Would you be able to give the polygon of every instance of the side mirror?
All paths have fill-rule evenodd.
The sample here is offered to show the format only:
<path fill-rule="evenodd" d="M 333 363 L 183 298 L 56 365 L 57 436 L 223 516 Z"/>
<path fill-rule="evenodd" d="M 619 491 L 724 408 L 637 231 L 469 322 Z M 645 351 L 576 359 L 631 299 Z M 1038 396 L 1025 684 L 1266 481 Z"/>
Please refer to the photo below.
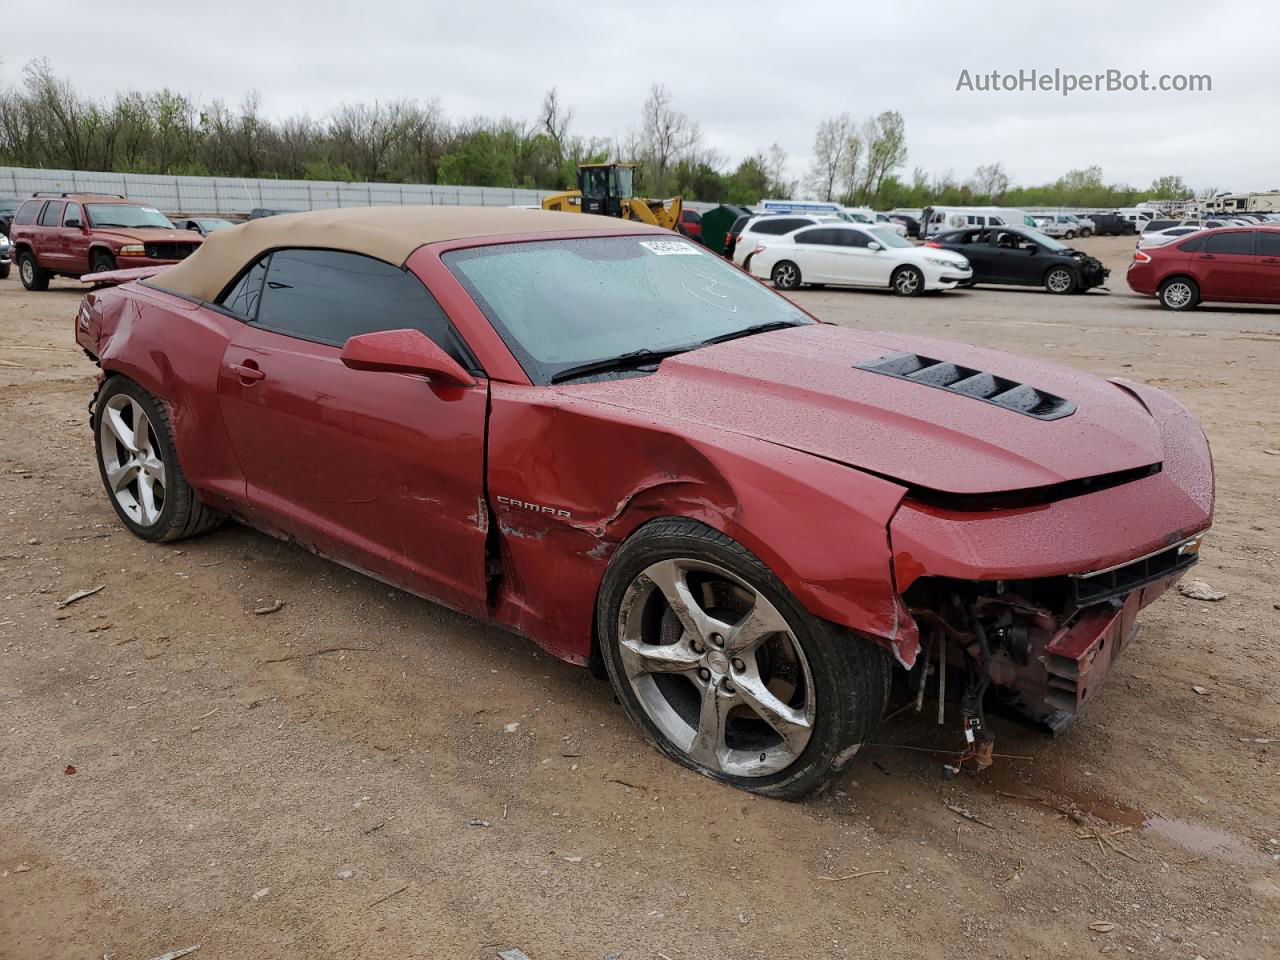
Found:
<path fill-rule="evenodd" d="M 878 251 L 882 249 L 882 247 L 877 241 L 872 241 L 867 244 L 868 249 L 874 251 Z"/>
<path fill-rule="evenodd" d="M 82 228 L 82 224 L 80 220 L 76 219 L 72 219 L 64 222 L 63 226 L 66 228 L 74 228 L 78 229 Z"/>
<path fill-rule="evenodd" d="M 415 374 L 423 376 L 437 384 L 456 386 L 473 386 L 477 381 L 431 339 L 418 330 L 402 329 L 363 334 L 348 338 L 339 357 L 345 366 L 357 370 Z"/>

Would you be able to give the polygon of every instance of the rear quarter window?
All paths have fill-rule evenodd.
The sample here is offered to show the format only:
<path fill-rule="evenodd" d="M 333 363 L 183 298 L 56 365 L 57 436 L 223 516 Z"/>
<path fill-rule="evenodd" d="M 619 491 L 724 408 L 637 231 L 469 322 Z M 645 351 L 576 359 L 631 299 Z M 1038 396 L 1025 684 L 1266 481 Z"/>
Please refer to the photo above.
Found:
<path fill-rule="evenodd" d="M 36 220 L 37 214 L 43 202 L 44 201 L 31 200 L 24 203 L 15 215 L 14 222 L 15 225 L 27 225 L 34 224 Z"/>
<path fill-rule="evenodd" d="M 1205 236 L 1196 236 L 1177 245 L 1177 249 L 1182 252 L 1191 253 L 1196 253 L 1202 251 L 1204 244 Z"/>

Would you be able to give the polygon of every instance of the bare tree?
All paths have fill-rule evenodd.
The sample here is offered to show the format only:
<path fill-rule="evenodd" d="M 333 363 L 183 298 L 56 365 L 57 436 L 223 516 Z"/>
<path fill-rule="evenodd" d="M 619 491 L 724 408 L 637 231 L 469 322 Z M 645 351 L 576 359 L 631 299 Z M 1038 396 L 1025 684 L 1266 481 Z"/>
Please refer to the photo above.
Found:
<path fill-rule="evenodd" d="M 661 193 L 669 186 L 669 169 L 677 159 L 691 153 L 699 144 L 701 137 L 699 125 L 684 113 L 673 108 L 671 92 L 663 85 L 654 83 L 642 109 L 642 127 L 639 146 L 646 179 L 652 189 Z"/>
<path fill-rule="evenodd" d="M 970 184 L 975 194 L 986 197 L 993 201 L 998 201 L 1002 200 L 1010 185 L 1010 180 L 1001 163 L 998 161 L 990 164 L 977 167 Z"/>
<path fill-rule="evenodd" d="M 905 124 L 901 115 L 895 111 L 886 111 L 864 122 L 861 135 L 865 143 L 866 157 L 859 196 L 863 202 L 872 204 L 876 202 L 884 179 L 905 163 L 907 154 L 905 143 Z"/>
<path fill-rule="evenodd" d="M 815 137 L 812 163 L 809 173 L 809 185 L 818 195 L 820 199 L 829 201 L 834 198 L 837 182 L 847 170 L 847 155 L 853 130 L 853 125 L 849 115 L 845 113 L 821 121 Z"/>
<path fill-rule="evenodd" d="M 554 143 L 559 157 L 563 157 L 569 129 L 573 115 L 572 109 L 564 106 L 560 100 L 557 87 L 552 87 L 545 93 L 538 121 L 538 125 L 541 131 L 551 138 Z"/>

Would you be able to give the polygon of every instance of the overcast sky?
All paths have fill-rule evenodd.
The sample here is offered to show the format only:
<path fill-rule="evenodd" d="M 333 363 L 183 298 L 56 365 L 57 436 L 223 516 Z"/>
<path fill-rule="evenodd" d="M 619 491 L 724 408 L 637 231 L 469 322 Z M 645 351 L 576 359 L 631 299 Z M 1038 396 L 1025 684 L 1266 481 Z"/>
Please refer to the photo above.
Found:
<path fill-rule="evenodd" d="M 657 80 L 672 89 L 676 105 L 700 123 L 705 142 L 733 162 L 776 141 L 787 151 L 794 176 L 806 170 L 817 123 L 845 110 L 857 118 L 892 108 L 905 117 L 909 156 L 904 176 L 915 166 L 967 179 L 978 164 L 1001 160 L 1016 183 L 1048 182 L 1070 168 L 1101 164 L 1106 180 L 1146 186 L 1156 175 L 1181 174 L 1195 189 L 1280 189 L 1275 56 L 1280 47 L 1280 16 L 1271 2 L 1038 2 L 1034 0 L 952 3 L 923 0 L 784 2 L 553 0 L 422 0 L 416 3 L 265 0 L 207 3 L 44 1 L 3 4 L 0 85 L 18 84 L 24 62 L 44 55 L 83 92 L 106 96 L 121 88 L 173 87 L 195 97 L 236 102 L 250 87 L 259 90 L 267 113 L 321 116 L 343 101 L 435 97 L 453 119 L 478 114 L 534 118 L 544 90 L 555 85 L 574 112 L 575 133 L 622 137 L 637 121 L 649 85 Z M 1211 93 L 980 93 L 955 90 L 960 74 L 1031 69 L 1091 73 L 1109 70 L 1211 74 Z"/>

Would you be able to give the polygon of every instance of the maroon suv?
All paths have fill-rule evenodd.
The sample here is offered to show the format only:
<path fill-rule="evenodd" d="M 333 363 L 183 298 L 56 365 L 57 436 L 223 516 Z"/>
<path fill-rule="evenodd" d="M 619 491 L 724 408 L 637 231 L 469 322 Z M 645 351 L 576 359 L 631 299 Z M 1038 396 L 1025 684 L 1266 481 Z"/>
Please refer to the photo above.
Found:
<path fill-rule="evenodd" d="M 1138 293 L 1157 296 L 1162 306 L 1172 310 L 1187 310 L 1204 301 L 1280 303 L 1280 226 L 1259 226 L 1254 228 L 1228 227 L 1204 230 L 1167 245 L 1136 250 L 1127 274 L 1127 283 Z"/>
<path fill-rule="evenodd" d="M 20 278 L 27 290 L 46 290 L 53 275 L 76 276 L 119 269 L 170 264 L 184 259 L 200 245 L 202 238 L 190 231 L 178 230 L 160 211 L 113 194 L 38 194 L 22 203 L 15 214 L 10 231 L 13 258 L 17 261 Z"/>

